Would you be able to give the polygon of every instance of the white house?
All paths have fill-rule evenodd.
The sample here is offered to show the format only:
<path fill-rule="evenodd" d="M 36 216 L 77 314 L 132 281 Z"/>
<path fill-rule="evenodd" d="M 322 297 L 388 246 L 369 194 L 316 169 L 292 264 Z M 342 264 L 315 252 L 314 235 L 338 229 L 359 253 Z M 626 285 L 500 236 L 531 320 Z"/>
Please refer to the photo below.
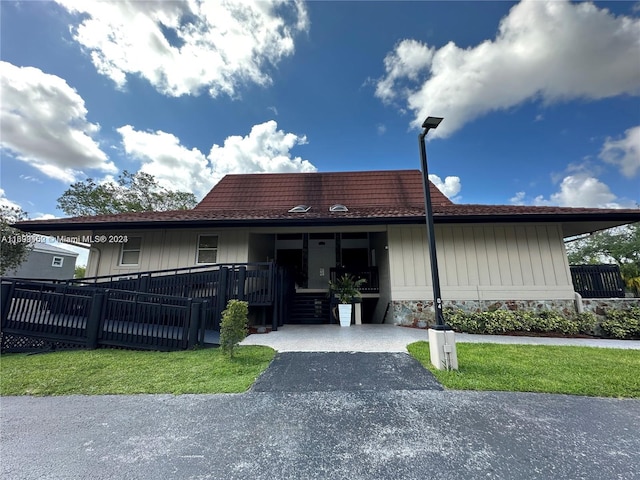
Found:
<path fill-rule="evenodd" d="M 330 275 L 346 270 L 367 278 L 363 310 L 364 321 L 410 323 L 427 316 L 432 296 L 429 257 L 427 250 L 422 175 L 418 170 L 352 172 L 226 175 L 192 211 L 132 213 L 21 222 L 15 226 L 30 232 L 92 238 L 86 276 L 112 275 L 218 263 L 243 263 L 272 261 L 291 270 L 296 282 L 296 295 L 319 302 L 325 299 Z M 564 242 L 564 238 L 640 221 L 640 210 L 455 204 L 430 184 L 434 215 L 439 269 L 443 301 L 468 309 L 489 307 L 573 309 L 574 293 Z"/>

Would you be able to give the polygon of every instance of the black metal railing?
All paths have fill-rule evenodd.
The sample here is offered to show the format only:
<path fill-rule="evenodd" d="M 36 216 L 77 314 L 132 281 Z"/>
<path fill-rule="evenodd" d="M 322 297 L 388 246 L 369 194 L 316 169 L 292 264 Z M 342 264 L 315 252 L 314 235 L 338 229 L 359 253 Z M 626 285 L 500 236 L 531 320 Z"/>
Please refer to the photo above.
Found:
<path fill-rule="evenodd" d="M 120 346 L 133 348 L 171 350 L 189 348 L 198 342 L 204 312 L 208 302 L 199 299 L 108 289 L 49 284 L 17 280 L 2 281 L 2 318 L 0 331 L 4 334 L 28 336 L 81 345 L 87 348 L 96 348 L 100 345 Z"/>
<path fill-rule="evenodd" d="M 203 339 L 205 330 L 219 330 L 221 314 L 230 298 L 248 301 L 250 308 L 259 309 L 265 324 L 269 313 L 271 326 L 274 330 L 283 324 L 288 311 L 291 296 L 287 288 L 290 282 L 284 270 L 271 263 L 248 263 L 244 264 L 223 264 L 212 267 L 168 270 L 60 281 L 34 281 L 15 279 L 2 279 L 2 332 L 81 344 L 93 349 L 99 344 L 146 348 L 169 349 L 186 348 Z"/>
<path fill-rule="evenodd" d="M 377 267 L 353 268 L 335 267 L 337 268 L 330 268 L 330 278 L 331 282 L 335 282 L 337 278 L 341 277 L 345 274 L 349 274 L 356 278 L 362 278 L 367 281 L 358 289 L 363 293 L 379 293 L 379 276 Z"/>
<path fill-rule="evenodd" d="M 625 296 L 624 283 L 618 265 L 575 265 L 570 268 L 574 290 L 584 298 L 616 298 Z"/>

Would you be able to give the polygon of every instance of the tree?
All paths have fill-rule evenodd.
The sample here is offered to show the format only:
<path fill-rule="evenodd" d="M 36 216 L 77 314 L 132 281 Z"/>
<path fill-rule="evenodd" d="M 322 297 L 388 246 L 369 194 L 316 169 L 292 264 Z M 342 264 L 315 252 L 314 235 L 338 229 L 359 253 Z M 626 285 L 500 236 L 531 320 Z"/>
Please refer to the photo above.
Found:
<path fill-rule="evenodd" d="M 585 264 L 614 263 L 620 267 L 621 274 L 628 288 L 636 293 L 640 293 L 640 222 L 626 226 L 615 228 L 596 233 L 586 238 L 567 245 L 569 264 Z"/>
<path fill-rule="evenodd" d="M 26 259 L 32 248 L 32 244 L 29 240 L 29 237 L 21 231 L 11 226 L 14 223 L 22 220 L 26 220 L 27 214 L 19 208 L 5 205 L 0 205 L 0 270 L 0 275 L 4 275 L 8 271 L 18 268 Z"/>
<path fill-rule="evenodd" d="M 76 266 L 74 272 L 74 278 L 76 279 L 80 279 L 85 277 L 86 271 L 86 266 Z"/>
<path fill-rule="evenodd" d="M 160 186 L 152 175 L 143 172 L 131 173 L 125 170 L 118 178 L 116 182 L 97 183 L 91 178 L 72 184 L 57 201 L 57 207 L 70 216 L 82 216 L 132 212 L 179 210 L 191 209 L 198 203 L 193 193 L 170 190 Z"/>

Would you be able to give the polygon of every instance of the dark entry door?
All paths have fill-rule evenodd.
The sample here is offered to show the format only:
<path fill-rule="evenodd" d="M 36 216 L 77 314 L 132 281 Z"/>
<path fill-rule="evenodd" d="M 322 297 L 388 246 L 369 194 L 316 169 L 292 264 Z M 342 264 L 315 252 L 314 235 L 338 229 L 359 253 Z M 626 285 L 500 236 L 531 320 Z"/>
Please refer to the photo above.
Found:
<path fill-rule="evenodd" d="M 276 255 L 276 261 L 278 265 L 288 270 L 294 277 L 297 286 L 301 287 L 306 284 L 304 263 L 303 262 L 303 249 L 278 249 Z"/>

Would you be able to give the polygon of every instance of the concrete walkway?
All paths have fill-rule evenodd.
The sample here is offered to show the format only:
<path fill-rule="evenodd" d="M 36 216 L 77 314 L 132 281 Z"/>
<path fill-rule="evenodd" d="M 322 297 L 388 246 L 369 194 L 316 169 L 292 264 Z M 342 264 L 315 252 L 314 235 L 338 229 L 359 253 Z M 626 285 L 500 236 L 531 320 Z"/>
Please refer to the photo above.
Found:
<path fill-rule="evenodd" d="M 365 324 L 367 325 L 353 325 L 347 328 L 336 325 L 286 325 L 273 332 L 265 334 L 254 334 L 247 337 L 240 345 L 263 345 L 271 347 L 280 352 L 354 352 L 407 353 L 406 345 L 420 340 L 428 341 L 428 334 L 427 330 L 395 326 L 395 325 Z M 486 335 L 456 334 L 456 343 L 491 343 L 514 344 L 587 346 L 595 347 L 627 349 L 640 349 L 640 341 L 581 338 L 562 338 Z"/>

